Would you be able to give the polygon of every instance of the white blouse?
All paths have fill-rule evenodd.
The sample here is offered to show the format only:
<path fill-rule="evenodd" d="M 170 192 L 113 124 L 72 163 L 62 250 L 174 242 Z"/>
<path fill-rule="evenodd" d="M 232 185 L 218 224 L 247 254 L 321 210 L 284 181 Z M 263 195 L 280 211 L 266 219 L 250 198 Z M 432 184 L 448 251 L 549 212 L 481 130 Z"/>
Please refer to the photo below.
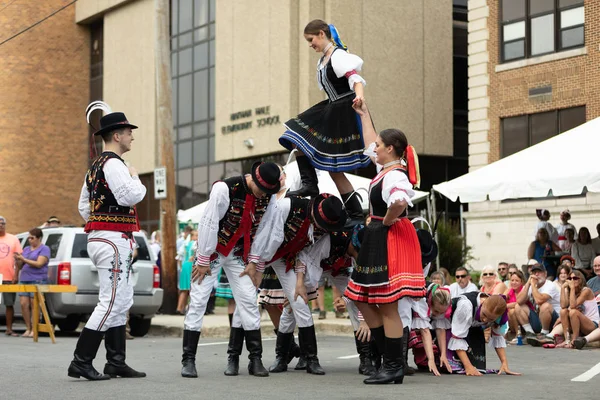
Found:
<path fill-rule="evenodd" d="M 358 72 L 362 69 L 363 61 L 359 56 L 352 54 L 340 49 L 333 52 L 330 59 L 334 72 L 338 78 L 344 77 L 347 72 L 354 71 Z M 357 73 L 352 75 L 348 78 L 349 88 L 354 91 L 354 85 L 359 82 L 366 86 L 366 81 Z M 321 65 L 321 59 L 317 63 L 317 81 L 319 70 L 326 67 Z M 319 81 L 319 89 L 322 90 L 324 89 Z"/>
<path fill-rule="evenodd" d="M 214 184 L 211 190 L 208 203 L 198 225 L 198 236 L 195 265 L 209 265 L 211 256 L 216 250 L 218 242 L 219 223 L 224 217 L 230 205 L 229 188 L 225 182 L 219 181 Z M 252 262 L 259 263 L 260 257 L 256 251 L 253 243 L 248 256 L 248 262 Z M 264 217 L 260 223 L 258 229 L 259 231 L 264 223 Z"/>
<path fill-rule="evenodd" d="M 470 327 L 483 327 L 482 328 L 492 327 L 492 335 L 489 344 L 495 348 L 506 348 L 506 342 L 503 336 L 503 330 L 504 326 L 499 326 L 493 323 L 484 323 L 474 320 L 473 313 L 473 305 L 470 300 L 464 296 L 460 296 L 451 323 L 451 329 L 452 337 L 448 343 L 448 349 L 453 350 L 462 350 L 467 351 L 469 347 L 466 340 Z M 481 294 L 478 294 L 477 301 L 478 306 L 481 304 L 480 299 Z"/>
<path fill-rule="evenodd" d="M 120 160 L 115 158 L 111 158 L 104 164 L 103 169 L 104 175 L 109 188 L 118 204 L 125 207 L 132 207 L 142 201 L 146 193 L 146 188 L 137 176 L 132 177 L 127 166 Z M 79 213 L 86 222 L 90 216 L 89 193 L 85 179 L 81 191 L 78 206 Z"/>
<path fill-rule="evenodd" d="M 277 194 L 273 194 L 257 231 L 252 247 L 255 254 L 260 255 L 260 261 L 257 267 L 260 271 L 264 270 L 265 263 L 270 261 L 284 241 L 284 233 L 285 223 L 291 208 L 291 199 L 285 197 L 277 200 Z"/>
<path fill-rule="evenodd" d="M 411 200 L 415 194 L 413 187 L 405 173 L 397 170 L 393 170 L 386 173 L 383 178 L 382 189 L 382 197 L 388 207 L 397 201 L 405 200 L 410 208 L 414 205 Z"/>
<path fill-rule="evenodd" d="M 304 282 L 309 287 L 318 287 L 318 282 L 322 274 L 321 261 L 327 258 L 330 253 L 330 235 L 328 234 L 323 235 L 318 241 L 314 242 L 313 235 L 313 225 L 311 224 L 309 228 L 308 235 L 311 244 L 300 251 L 297 257 L 297 261 L 294 269 L 296 273 L 305 272 Z"/>

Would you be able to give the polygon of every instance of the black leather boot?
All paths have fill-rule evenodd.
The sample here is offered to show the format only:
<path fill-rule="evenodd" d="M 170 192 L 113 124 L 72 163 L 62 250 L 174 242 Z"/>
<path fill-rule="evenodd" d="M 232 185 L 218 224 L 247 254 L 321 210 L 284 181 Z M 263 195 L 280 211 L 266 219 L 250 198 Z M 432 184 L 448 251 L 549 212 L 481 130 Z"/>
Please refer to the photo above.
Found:
<path fill-rule="evenodd" d="M 319 194 L 318 184 L 318 180 L 316 172 L 309 159 L 305 156 L 298 156 L 296 159 L 301 178 L 302 187 L 298 190 L 290 192 L 287 194 L 303 197 L 313 197 Z"/>
<path fill-rule="evenodd" d="M 137 371 L 128 366 L 125 362 L 126 356 L 126 325 L 110 328 L 105 332 L 105 343 L 107 362 L 104 368 L 104 374 L 108 374 L 111 378 L 115 378 L 118 376 L 125 378 L 137 378 L 146 377 L 146 373 Z"/>
<path fill-rule="evenodd" d="M 287 371 L 289 354 L 290 354 L 291 346 L 293 338 L 293 333 L 285 333 L 277 332 L 276 350 L 275 348 L 276 358 L 274 364 L 269 368 L 269 372 L 274 373 L 278 373 Z"/>
<path fill-rule="evenodd" d="M 404 376 L 404 361 L 402 351 L 404 338 L 391 338 L 385 337 L 385 348 L 384 359 L 382 367 L 376 374 L 362 381 L 366 384 L 385 384 L 389 383 L 402 384 Z"/>
<path fill-rule="evenodd" d="M 228 361 L 226 369 L 223 373 L 227 376 L 237 376 L 239 373 L 239 357 L 242 351 L 245 334 L 245 332 L 242 327 L 236 328 L 231 327 L 230 330 L 230 336 L 228 348 L 227 352 L 228 354 Z"/>
<path fill-rule="evenodd" d="M 317 343 L 314 325 L 309 327 L 299 328 L 299 338 L 301 350 L 306 360 L 307 365 L 306 368 L 307 373 L 318 375 L 325 375 L 325 372 L 319 363 L 317 355 Z"/>
<path fill-rule="evenodd" d="M 410 328 L 408 327 L 404 327 L 403 334 L 403 336 L 405 340 L 403 340 L 403 348 L 404 370 L 404 374 L 410 376 L 415 374 L 416 370 L 408 365 L 408 340 L 410 336 Z"/>
<path fill-rule="evenodd" d="M 107 375 L 100 374 L 94 367 L 92 363 L 96 355 L 104 334 L 104 332 L 97 331 L 84 328 L 81 333 L 74 352 L 74 357 L 68 369 L 68 376 L 75 378 L 83 377 L 89 380 L 107 380 L 111 378 Z"/>
<path fill-rule="evenodd" d="M 341 197 L 347 212 L 348 216 L 347 225 L 355 225 L 359 223 L 364 223 L 364 215 L 360 201 L 360 196 L 357 192 L 353 191 L 345 194 L 341 194 Z"/>
<path fill-rule="evenodd" d="M 382 357 L 384 353 L 385 349 L 385 335 L 384 328 L 382 325 L 381 327 L 373 328 L 371 330 L 371 342 L 369 343 L 371 354 L 371 359 L 376 371 L 380 370 L 382 363 Z"/>
<path fill-rule="evenodd" d="M 377 372 L 375 368 L 371 359 L 370 349 L 369 342 L 363 342 L 358 339 L 355 332 L 354 336 L 355 340 L 356 348 L 359 355 L 360 362 L 358 372 L 362 375 L 371 376 Z"/>
<path fill-rule="evenodd" d="M 300 348 L 296 342 L 294 337 L 292 334 L 292 341 L 290 351 L 288 355 L 287 364 L 288 364 L 295 358 L 297 358 L 301 357 L 301 352 Z"/>
<path fill-rule="evenodd" d="M 191 378 L 198 378 L 195 362 L 197 350 L 198 343 L 201 332 L 199 331 L 183 330 L 183 344 L 182 367 L 181 373 L 182 377 Z"/>
<path fill-rule="evenodd" d="M 259 377 L 265 377 L 269 376 L 269 372 L 264 368 L 262 361 L 262 344 L 261 333 L 260 329 L 256 330 L 250 331 L 245 331 L 246 345 L 247 349 L 249 353 L 249 359 L 248 370 L 249 374 Z"/>

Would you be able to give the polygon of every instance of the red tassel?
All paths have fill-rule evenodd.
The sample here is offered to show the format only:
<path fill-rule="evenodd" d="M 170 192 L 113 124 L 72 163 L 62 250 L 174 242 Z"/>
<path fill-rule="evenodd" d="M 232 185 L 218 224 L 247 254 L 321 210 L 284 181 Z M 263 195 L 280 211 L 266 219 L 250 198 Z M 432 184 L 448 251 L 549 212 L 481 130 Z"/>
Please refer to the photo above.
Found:
<path fill-rule="evenodd" d="M 415 187 L 420 187 L 420 171 L 419 167 L 418 156 L 413 146 L 409 145 L 406 150 L 406 157 L 408 174 L 409 182 Z"/>

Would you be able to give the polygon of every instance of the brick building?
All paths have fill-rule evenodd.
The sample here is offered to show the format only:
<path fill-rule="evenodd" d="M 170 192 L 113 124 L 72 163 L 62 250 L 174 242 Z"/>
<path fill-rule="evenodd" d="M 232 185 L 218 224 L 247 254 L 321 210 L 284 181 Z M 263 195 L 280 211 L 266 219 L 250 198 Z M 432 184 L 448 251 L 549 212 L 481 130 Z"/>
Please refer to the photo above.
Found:
<path fill-rule="evenodd" d="M 87 166 L 87 124 L 82 116 L 89 99 L 89 37 L 86 29 L 74 23 L 75 7 L 68 7 L 38 26 L 8 41 L 10 37 L 69 3 L 65 0 L 47 0 L 40 2 L 7 2 L 0 12 L 0 42 L 5 42 L 0 47 L 0 212 L 8 221 L 8 231 L 15 233 L 40 225 L 52 215 L 58 216 L 66 223 L 78 224 L 82 222 L 76 207 L 82 182 L 82 172 Z"/>
<path fill-rule="evenodd" d="M 600 116 L 600 1 L 590 0 L 470 0 L 468 4 L 469 100 L 469 169 L 473 170 L 491 163 Z M 467 241 L 474 248 L 475 268 L 503 261 L 525 263 L 527 247 L 532 240 L 536 221 L 535 208 L 545 208 L 551 211 L 551 223 L 558 224 L 560 211 L 569 207 L 573 217 L 572 222 L 576 227 L 587 226 L 594 235 L 596 225 L 600 220 L 600 202 L 597 195 L 583 194 L 566 198 L 523 199 L 516 201 L 471 203 L 467 215 Z M 565 154 L 564 158 L 547 161 L 577 163 L 577 154 Z"/>

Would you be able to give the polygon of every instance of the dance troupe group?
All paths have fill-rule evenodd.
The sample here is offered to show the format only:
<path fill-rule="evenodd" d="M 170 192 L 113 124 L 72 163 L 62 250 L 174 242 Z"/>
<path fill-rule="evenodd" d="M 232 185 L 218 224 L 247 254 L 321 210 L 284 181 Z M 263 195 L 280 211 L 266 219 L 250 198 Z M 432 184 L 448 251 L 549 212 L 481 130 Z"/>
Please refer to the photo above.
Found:
<path fill-rule="evenodd" d="M 426 282 L 424 272 L 430 260 L 423 258 L 419 237 L 406 212 L 419 179 L 417 156 L 400 129 L 386 129 L 377 134 L 363 96 L 365 81 L 358 73 L 364 61 L 348 52 L 334 26 L 315 19 L 304 28 L 304 37 L 315 51 L 324 53 L 317 64 L 317 82 L 328 98 L 285 123 L 286 130 L 279 140 L 284 147 L 296 153 L 303 187 L 292 193 L 286 189 L 284 168 L 272 162 L 256 162 L 249 175 L 232 177 L 214 183 L 206 209 L 199 224 L 197 250 L 193 266 L 189 308 L 184 319 L 182 377 L 197 377 L 196 355 L 206 307 L 220 269 L 226 274 L 236 305 L 231 326 L 225 375 L 239 375 L 239 360 L 244 341 L 249 354 L 248 374 L 262 377 L 286 371 L 293 358 L 300 357 L 295 369 L 318 375 L 325 374 L 317 355 L 317 341 L 309 301 L 315 298 L 320 277 L 325 276 L 345 295 L 334 304 L 339 311 L 347 309 L 355 332 L 356 347 L 360 357 L 359 373 L 367 376 L 365 384 L 402 383 L 405 374 L 415 373 L 407 365 L 409 335 L 425 350 L 427 368 L 438 376 L 440 371 L 479 375 L 486 372 L 484 328 L 492 328 L 490 343 L 501 361 L 500 373 L 517 374 L 509 370 L 506 356 L 507 302 L 502 296 L 471 293 L 451 299 L 448 289 Z M 140 230 L 135 206 L 147 193 L 134 168 L 128 167 L 120 156 L 131 149 L 132 130 L 138 127 L 129 123 L 123 113 L 113 111 L 103 102 L 89 104 L 86 117 L 99 108 L 105 112 L 98 131 L 106 147 L 87 172 L 78 207 L 87 224 L 89 256 L 98 269 L 100 285 L 99 302 L 79 338 L 67 375 L 91 380 L 146 376 L 125 364 L 125 317 L 133 301 L 131 257 L 135 244 L 131 232 Z M 367 166 L 371 161 L 377 164 L 378 173 L 369 186 L 370 215 L 364 220 L 360 200 L 343 172 Z M 275 363 L 268 370 L 263 366 L 259 303 L 268 309 L 277 334 Z M 315 168 L 330 172 L 342 198 L 318 191 Z M 103 375 L 91 365 L 104 336 L 107 355 Z M 298 326 L 298 345 L 293 339 Z M 430 330 L 435 330 L 435 345 Z"/>

